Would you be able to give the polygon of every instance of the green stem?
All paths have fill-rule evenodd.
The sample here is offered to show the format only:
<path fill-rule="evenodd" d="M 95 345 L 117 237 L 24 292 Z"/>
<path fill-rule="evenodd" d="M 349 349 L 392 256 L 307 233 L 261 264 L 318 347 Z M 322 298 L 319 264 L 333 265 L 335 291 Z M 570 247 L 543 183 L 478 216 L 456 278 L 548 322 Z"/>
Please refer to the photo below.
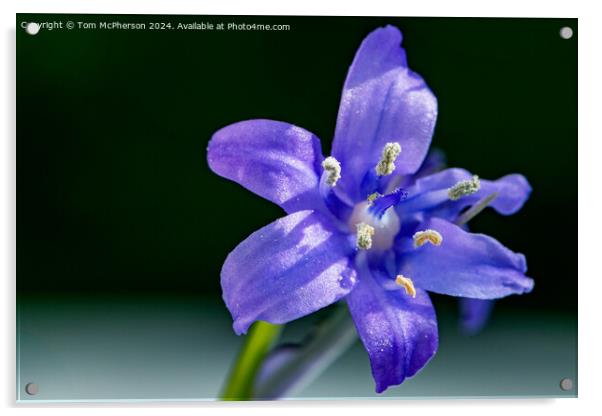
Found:
<path fill-rule="evenodd" d="M 228 401 L 245 400 L 250 400 L 253 395 L 253 385 L 255 377 L 265 357 L 273 345 L 277 340 L 284 326 L 271 324 L 263 321 L 257 321 L 251 328 L 247 336 L 226 382 L 220 399 Z"/>

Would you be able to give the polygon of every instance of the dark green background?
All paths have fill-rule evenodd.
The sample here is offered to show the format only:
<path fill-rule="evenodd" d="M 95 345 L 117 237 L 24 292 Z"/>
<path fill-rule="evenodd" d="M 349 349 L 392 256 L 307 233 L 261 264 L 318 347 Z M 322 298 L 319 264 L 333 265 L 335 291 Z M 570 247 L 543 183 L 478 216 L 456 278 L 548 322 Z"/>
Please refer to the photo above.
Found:
<path fill-rule="evenodd" d="M 226 312 L 220 300 L 219 273 L 225 255 L 249 234 L 282 215 L 280 208 L 213 174 L 206 164 L 206 145 L 213 132 L 229 123 L 252 118 L 272 118 L 303 127 L 321 137 L 324 153 L 328 155 L 345 74 L 361 41 L 373 29 L 390 23 L 402 29 L 410 67 L 423 76 L 439 100 L 439 115 L 433 144 L 446 152 L 450 166 L 464 167 L 488 179 L 519 171 L 527 177 L 535 190 L 520 214 L 508 218 L 487 211 L 471 223 L 471 229 L 493 235 L 510 248 L 525 254 L 536 285 L 532 294 L 508 298 L 498 303 L 494 318 L 508 313 L 521 315 L 532 328 L 542 327 L 540 317 L 561 315 L 560 336 L 573 342 L 576 335 L 577 269 L 577 19 L 385 18 L 330 17 L 21 15 L 17 16 L 17 257 L 19 305 L 53 305 L 53 299 L 99 299 L 114 296 L 136 304 L 149 296 L 176 299 L 183 294 L 213 299 L 218 315 Z M 43 31 L 32 37 L 19 28 L 22 21 L 51 21 L 232 22 L 290 24 L 290 32 L 72 30 Z M 437 305 L 454 313 L 455 300 L 437 295 Z M 559 37 L 559 28 L 570 25 L 576 34 L 569 41 Z"/>

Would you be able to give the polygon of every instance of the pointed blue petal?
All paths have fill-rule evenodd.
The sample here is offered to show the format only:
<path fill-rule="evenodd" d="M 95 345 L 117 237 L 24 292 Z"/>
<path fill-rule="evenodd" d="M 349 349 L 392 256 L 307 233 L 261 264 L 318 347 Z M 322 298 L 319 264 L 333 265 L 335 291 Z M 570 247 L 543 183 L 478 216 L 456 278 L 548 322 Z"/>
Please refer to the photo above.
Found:
<path fill-rule="evenodd" d="M 355 252 L 346 235 L 340 233 L 323 214 L 313 211 L 300 211 L 280 219 L 253 233 L 228 255 L 221 272 L 221 282 L 224 300 L 234 320 L 234 329 L 237 334 L 246 333 L 250 325 L 257 320 L 279 324 L 288 322 L 330 305 L 349 293 L 355 284 L 356 274 L 349 257 Z"/>
<path fill-rule="evenodd" d="M 524 275 L 527 269 L 525 257 L 521 254 L 513 252 L 488 235 L 470 233 L 453 224 L 438 218 L 432 218 L 419 225 L 419 230 L 432 229 L 438 231 L 443 239 L 440 246 L 434 246 L 428 243 L 418 248 L 414 248 L 411 242 L 411 236 L 406 236 L 407 242 L 398 244 L 399 273 L 413 280 L 415 286 L 433 292 L 454 296 L 482 299 L 491 299 L 530 292 L 534 284 L 533 280 Z"/>
<path fill-rule="evenodd" d="M 421 165 L 429 148 L 437 116 L 437 100 L 421 77 L 408 68 L 404 50 L 401 46 L 402 36 L 399 30 L 391 25 L 371 32 L 364 40 L 359 48 L 351 65 L 345 82 L 338 115 L 332 154 L 341 163 L 342 177 L 338 185 L 354 202 L 366 197 L 360 193 L 361 182 L 367 171 L 374 168 L 379 161 L 383 148 L 387 142 L 398 142 L 401 146 L 402 150 L 395 164 L 396 168 L 394 175 L 414 173 Z"/>
<path fill-rule="evenodd" d="M 281 206 L 289 213 L 307 209 L 323 209 L 324 205 L 318 189 L 322 169 L 320 165 L 323 159 L 319 139 L 312 133 L 287 123 L 269 120 L 249 120 L 236 123 L 223 128 L 216 132 L 209 143 L 207 157 L 210 168 L 219 175 L 236 182 L 255 193 Z"/>
<path fill-rule="evenodd" d="M 418 289 L 416 298 L 412 298 L 402 290 L 385 290 L 367 268 L 361 269 L 357 285 L 346 299 L 360 337 L 368 353 L 377 394 L 391 386 L 400 384 L 408 377 L 415 375 L 434 355 L 438 346 L 438 332 L 435 311 L 428 295 L 425 291 Z"/>

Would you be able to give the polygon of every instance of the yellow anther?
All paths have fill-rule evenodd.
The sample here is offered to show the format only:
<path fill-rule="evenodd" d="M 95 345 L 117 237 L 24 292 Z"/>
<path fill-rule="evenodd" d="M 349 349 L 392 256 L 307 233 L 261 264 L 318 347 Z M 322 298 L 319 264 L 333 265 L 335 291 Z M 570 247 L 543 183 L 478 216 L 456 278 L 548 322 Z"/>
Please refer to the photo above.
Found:
<path fill-rule="evenodd" d="M 416 232 L 413 236 L 414 243 L 414 247 L 416 248 L 420 247 L 428 242 L 435 246 L 441 245 L 443 238 L 441 234 L 435 230 L 427 229 L 428 230 L 420 231 Z"/>
<path fill-rule="evenodd" d="M 371 194 L 367 197 L 368 202 L 371 204 L 378 198 L 382 196 L 379 192 L 375 192 Z"/>
<path fill-rule="evenodd" d="M 395 280 L 396 284 L 404 288 L 407 294 L 414 298 L 416 297 L 416 290 L 413 283 L 411 279 L 407 278 L 402 275 L 397 275 Z"/>

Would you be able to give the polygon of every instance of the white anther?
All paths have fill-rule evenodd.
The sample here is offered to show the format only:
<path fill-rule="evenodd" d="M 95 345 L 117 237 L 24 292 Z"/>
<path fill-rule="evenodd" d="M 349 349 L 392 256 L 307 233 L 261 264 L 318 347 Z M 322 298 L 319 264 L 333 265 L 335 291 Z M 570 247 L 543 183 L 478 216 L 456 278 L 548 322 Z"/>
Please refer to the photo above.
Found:
<path fill-rule="evenodd" d="M 322 162 L 322 166 L 327 175 L 326 179 L 326 183 L 331 186 L 334 187 L 339 179 L 341 178 L 341 167 L 339 162 L 333 157 L 329 156 Z"/>
<path fill-rule="evenodd" d="M 480 181 L 478 176 L 474 175 L 470 180 L 464 180 L 460 181 L 450 188 L 448 190 L 448 195 L 451 200 L 455 201 L 459 199 L 464 196 L 470 195 L 476 192 L 480 189 Z"/>
<path fill-rule="evenodd" d="M 358 249 L 369 250 L 372 246 L 372 237 L 375 232 L 375 228 L 363 222 L 356 224 L 357 234 L 356 246 Z"/>
<path fill-rule="evenodd" d="M 394 163 L 401 152 L 401 147 L 398 143 L 394 142 L 390 142 L 385 145 L 383 149 L 381 158 L 375 168 L 378 176 L 383 176 L 391 174 L 395 169 L 395 163 Z"/>

